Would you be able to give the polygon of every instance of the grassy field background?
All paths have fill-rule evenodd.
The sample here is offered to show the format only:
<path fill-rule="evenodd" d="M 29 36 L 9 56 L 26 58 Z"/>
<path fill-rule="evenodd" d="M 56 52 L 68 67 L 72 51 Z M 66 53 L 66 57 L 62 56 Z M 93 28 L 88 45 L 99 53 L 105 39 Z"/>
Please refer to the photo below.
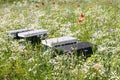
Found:
<path fill-rule="evenodd" d="M 0 0 L 0 80 L 120 80 L 120 33 L 120 0 L 22 0 L 18 1 L 10 0 Z M 49 30 L 48 38 L 51 38 L 63 36 L 72 36 L 78 38 L 80 42 L 84 41 L 88 41 L 98 46 L 98 50 L 90 57 L 85 60 L 75 55 L 66 55 L 68 54 L 59 55 L 51 49 L 45 49 L 43 45 L 40 43 L 34 46 L 28 42 L 24 40 L 17 40 L 9 39 L 6 35 L 6 31 L 18 29 L 23 29 L 21 28 L 45 29 Z M 57 57 L 52 57 L 54 53 Z"/>

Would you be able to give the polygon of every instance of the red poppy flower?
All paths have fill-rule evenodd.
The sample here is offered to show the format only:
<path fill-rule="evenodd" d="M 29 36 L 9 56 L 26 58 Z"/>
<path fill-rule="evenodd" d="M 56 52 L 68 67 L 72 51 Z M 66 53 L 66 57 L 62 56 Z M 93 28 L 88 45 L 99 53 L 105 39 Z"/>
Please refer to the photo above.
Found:
<path fill-rule="evenodd" d="M 44 2 L 40 3 L 44 6 Z"/>
<path fill-rule="evenodd" d="M 39 8 L 39 6 L 40 5 L 36 4 L 36 8 Z"/>
<path fill-rule="evenodd" d="M 80 15 L 82 19 L 83 18 L 86 17 L 82 14 Z"/>
<path fill-rule="evenodd" d="M 82 20 L 78 20 L 79 23 L 82 23 Z"/>

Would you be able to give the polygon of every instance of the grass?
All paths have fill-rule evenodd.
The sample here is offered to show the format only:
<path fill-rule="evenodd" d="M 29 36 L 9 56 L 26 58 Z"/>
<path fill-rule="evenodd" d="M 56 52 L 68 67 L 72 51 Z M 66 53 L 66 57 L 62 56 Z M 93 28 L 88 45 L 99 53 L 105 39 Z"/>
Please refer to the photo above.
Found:
<path fill-rule="evenodd" d="M 64 1 L 60 0 L 51 1 L 53 0 L 48 1 L 44 0 L 27 0 L 23 1 L 3 2 L 0 5 L 0 80 L 119 80 L 120 78 L 120 34 L 119 36 L 120 28 L 120 13 L 119 9 L 120 7 L 119 5 L 120 1 L 118 0 L 68 0 Z M 59 55 L 56 53 L 51 49 L 45 49 L 43 45 L 40 43 L 35 46 L 24 40 L 17 40 L 9 39 L 6 35 L 6 31 L 18 29 L 23 29 L 21 28 L 26 28 L 41 29 L 41 28 L 50 30 L 49 31 L 48 38 L 64 36 L 72 36 L 78 38 L 80 42 L 84 41 L 88 41 L 94 44 L 98 45 L 98 50 L 90 57 L 85 60 L 80 57 L 74 55 L 70 55 L 62 54 L 64 55 Z M 56 57 L 52 57 L 53 55 L 55 53 Z M 81 17 L 81 14 L 85 15 L 83 16 L 85 17 Z"/>

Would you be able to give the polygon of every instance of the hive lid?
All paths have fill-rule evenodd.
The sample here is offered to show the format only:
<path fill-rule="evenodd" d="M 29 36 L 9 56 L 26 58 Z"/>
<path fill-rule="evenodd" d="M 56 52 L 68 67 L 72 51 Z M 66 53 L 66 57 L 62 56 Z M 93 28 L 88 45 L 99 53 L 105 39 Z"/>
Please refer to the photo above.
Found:
<path fill-rule="evenodd" d="M 67 36 L 63 36 L 65 37 L 54 38 L 43 40 L 42 39 L 42 44 L 43 44 L 50 47 L 55 47 L 56 46 L 68 44 L 75 43 L 77 42 L 77 38 Z"/>
<path fill-rule="evenodd" d="M 19 33 L 18 34 L 19 37 L 23 37 L 23 38 L 35 36 L 46 34 L 48 33 L 48 30 L 44 30 L 40 29 L 42 30 L 37 30 L 25 32 Z"/>

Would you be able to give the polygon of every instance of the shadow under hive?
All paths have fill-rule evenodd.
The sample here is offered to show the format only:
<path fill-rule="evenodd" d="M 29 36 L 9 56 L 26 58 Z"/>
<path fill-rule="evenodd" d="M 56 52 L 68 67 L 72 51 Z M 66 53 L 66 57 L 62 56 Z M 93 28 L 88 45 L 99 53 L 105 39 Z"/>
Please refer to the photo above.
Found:
<path fill-rule="evenodd" d="M 20 33 L 19 32 L 18 36 L 27 40 L 27 41 L 31 41 L 31 43 L 35 44 L 41 42 L 42 39 L 45 39 L 46 34 L 47 36 L 48 31 L 46 30 L 33 30 L 35 31 L 31 31 Z"/>
<path fill-rule="evenodd" d="M 28 41 L 31 41 L 32 44 L 36 43 L 34 44 L 36 44 L 40 43 L 42 39 L 46 39 L 44 38 L 48 35 L 47 34 L 43 34 L 45 35 L 35 36 L 24 38 Z M 41 38 L 41 36 L 42 36 L 42 37 Z"/>

